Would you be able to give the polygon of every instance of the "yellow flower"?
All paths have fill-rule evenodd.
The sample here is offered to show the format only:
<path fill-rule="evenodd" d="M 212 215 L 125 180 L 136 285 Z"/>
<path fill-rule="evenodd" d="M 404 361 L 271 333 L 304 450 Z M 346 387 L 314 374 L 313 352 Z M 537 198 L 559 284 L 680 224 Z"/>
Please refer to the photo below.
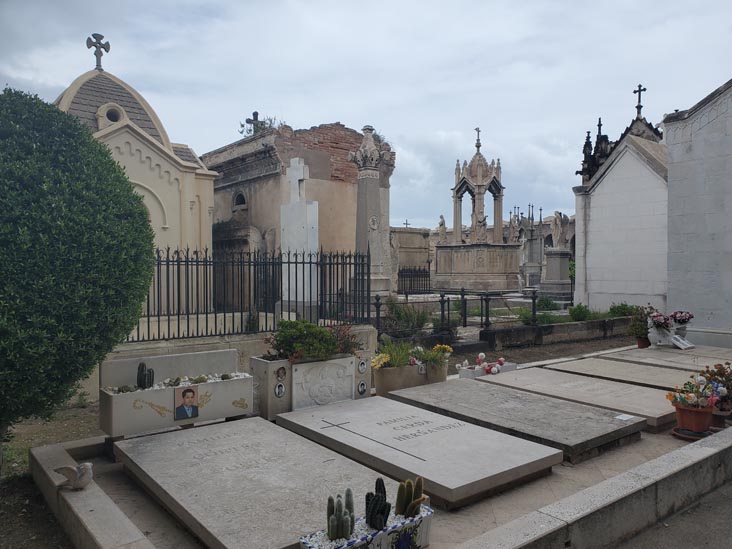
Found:
<path fill-rule="evenodd" d="M 373 369 L 378 369 L 384 366 L 389 363 L 390 358 L 389 354 L 381 353 L 373 357 L 371 363 Z"/>

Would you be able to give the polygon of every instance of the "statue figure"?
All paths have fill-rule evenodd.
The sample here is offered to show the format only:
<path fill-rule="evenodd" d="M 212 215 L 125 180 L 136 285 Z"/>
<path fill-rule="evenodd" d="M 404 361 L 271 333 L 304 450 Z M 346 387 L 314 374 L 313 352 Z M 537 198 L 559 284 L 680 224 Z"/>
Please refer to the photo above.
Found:
<path fill-rule="evenodd" d="M 487 240 L 487 224 L 486 217 L 488 216 L 484 216 L 477 220 L 475 230 L 475 238 L 474 242 L 479 243 L 485 243 Z"/>
<path fill-rule="evenodd" d="M 438 236 L 439 234 L 438 241 L 439 243 L 443 243 L 446 242 L 446 226 L 444 218 L 444 217 L 441 213 L 440 218 L 438 225 Z"/>
<path fill-rule="evenodd" d="M 519 220 L 517 215 L 513 214 L 509 222 L 508 232 L 508 236 L 507 243 L 514 243 L 518 241 L 519 235 Z"/>
<path fill-rule="evenodd" d="M 567 215 L 563 214 L 559 211 L 554 211 L 554 217 L 551 224 L 552 240 L 554 248 L 566 248 L 566 239 L 569 222 L 569 219 Z"/>

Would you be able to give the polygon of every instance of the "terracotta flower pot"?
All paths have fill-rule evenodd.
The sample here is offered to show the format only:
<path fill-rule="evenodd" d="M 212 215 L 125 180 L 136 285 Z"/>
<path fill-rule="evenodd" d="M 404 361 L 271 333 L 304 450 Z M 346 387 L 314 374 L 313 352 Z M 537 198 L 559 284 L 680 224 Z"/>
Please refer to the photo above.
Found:
<path fill-rule="evenodd" d="M 637 343 L 637 347 L 642 349 L 650 347 L 651 344 L 649 339 L 647 338 L 649 337 L 637 337 L 636 340 Z"/>
<path fill-rule="evenodd" d="M 696 408 L 679 405 L 675 405 L 678 428 L 697 433 L 702 433 L 708 431 L 712 422 L 714 407 L 700 408 Z"/>

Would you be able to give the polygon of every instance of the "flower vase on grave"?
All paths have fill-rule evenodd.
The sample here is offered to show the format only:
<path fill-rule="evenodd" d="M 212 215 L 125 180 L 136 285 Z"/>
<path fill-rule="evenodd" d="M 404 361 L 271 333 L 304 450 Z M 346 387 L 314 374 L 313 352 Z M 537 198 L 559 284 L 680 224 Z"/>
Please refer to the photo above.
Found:
<path fill-rule="evenodd" d="M 679 336 L 683 338 L 686 338 L 687 330 L 687 323 L 681 324 L 674 323 L 674 333 Z"/>
<path fill-rule="evenodd" d="M 678 429 L 688 431 L 695 433 L 703 433 L 709 430 L 713 417 L 713 407 L 708 407 L 704 408 L 684 406 L 677 404 L 673 404 L 676 410 L 677 426 Z"/>

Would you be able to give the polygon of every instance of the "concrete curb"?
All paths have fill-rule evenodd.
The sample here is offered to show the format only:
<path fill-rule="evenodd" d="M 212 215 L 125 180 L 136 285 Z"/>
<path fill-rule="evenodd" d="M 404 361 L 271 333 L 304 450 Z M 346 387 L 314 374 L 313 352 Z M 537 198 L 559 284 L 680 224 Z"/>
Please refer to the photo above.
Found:
<path fill-rule="evenodd" d="M 29 452 L 29 464 L 31 473 L 35 482 L 53 512 L 76 548 L 89 549 L 119 549 L 124 548 L 155 549 L 142 533 L 93 480 L 86 488 L 80 491 L 74 491 L 58 488 L 66 478 L 54 472 L 56 468 L 63 466 L 75 466 L 79 463 L 73 458 L 81 460 L 102 454 L 104 446 L 104 437 L 97 437 L 68 443 L 32 448 Z"/>
<path fill-rule="evenodd" d="M 727 429 L 707 438 L 678 449 L 508 523 L 459 545 L 459 549 L 498 548 L 502 549 L 537 548 L 547 549 L 613 547 L 666 517 L 675 513 L 732 479 L 732 429 Z"/>

